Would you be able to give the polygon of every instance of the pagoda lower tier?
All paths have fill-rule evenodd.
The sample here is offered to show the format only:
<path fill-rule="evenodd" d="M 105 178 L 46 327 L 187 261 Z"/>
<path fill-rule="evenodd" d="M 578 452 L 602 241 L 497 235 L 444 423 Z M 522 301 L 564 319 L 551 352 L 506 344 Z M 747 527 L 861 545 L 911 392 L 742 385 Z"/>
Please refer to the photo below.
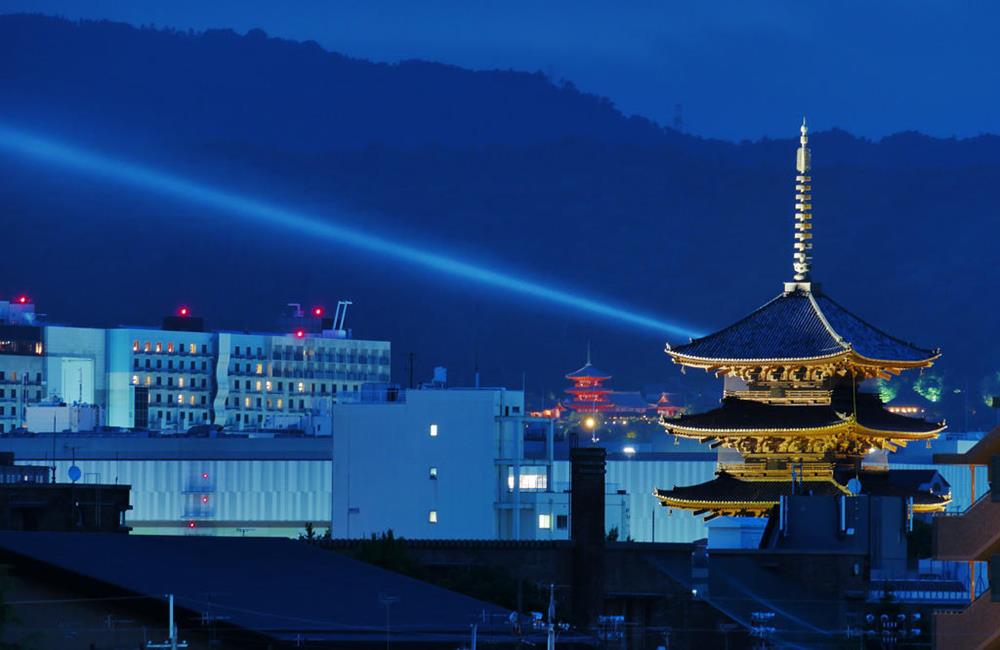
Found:
<path fill-rule="evenodd" d="M 826 404 L 773 404 L 756 400 L 727 396 L 721 406 L 711 411 L 661 421 L 667 432 L 678 436 L 692 438 L 717 446 L 722 445 L 736 449 L 748 461 L 765 461 L 778 459 L 791 462 L 833 462 L 859 465 L 861 458 L 874 449 L 895 450 L 911 441 L 933 439 L 945 428 L 944 424 L 895 414 L 885 410 L 879 397 L 874 394 L 848 390 L 831 391 Z"/>
<path fill-rule="evenodd" d="M 761 517 L 768 516 L 779 502 L 782 496 L 795 495 L 836 496 L 855 496 L 848 486 L 852 478 L 860 483 L 860 494 L 872 496 L 898 496 L 911 505 L 913 513 L 942 511 L 950 502 L 950 485 L 934 470 L 863 470 L 859 472 L 836 471 L 828 467 L 813 467 L 805 466 L 766 471 L 752 470 L 748 472 L 738 464 L 720 469 L 715 478 L 701 484 L 654 490 L 654 495 L 664 507 L 693 511 L 696 516 L 705 515 L 706 521 L 719 516 L 738 516 Z"/>

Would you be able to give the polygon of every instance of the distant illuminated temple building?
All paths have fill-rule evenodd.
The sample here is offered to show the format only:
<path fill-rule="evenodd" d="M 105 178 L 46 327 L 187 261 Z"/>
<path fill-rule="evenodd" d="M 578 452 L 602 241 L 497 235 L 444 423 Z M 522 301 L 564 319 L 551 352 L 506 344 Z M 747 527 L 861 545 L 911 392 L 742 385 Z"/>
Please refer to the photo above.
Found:
<path fill-rule="evenodd" d="M 620 418 L 655 417 L 674 418 L 683 412 L 683 408 L 671 402 L 669 393 L 661 393 L 656 403 L 648 402 L 639 391 L 615 391 L 603 384 L 613 376 L 592 365 L 588 348 L 587 362 L 584 366 L 564 376 L 573 383 L 565 392 L 572 398 L 556 405 L 554 409 L 538 412 L 539 415 L 560 417 L 563 411 L 571 411 L 581 414 L 598 414 Z"/>
<path fill-rule="evenodd" d="M 611 378 L 611 375 L 598 369 L 591 364 L 589 348 L 588 350 L 587 363 L 579 369 L 566 375 L 573 385 L 565 391 L 573 398 L 562 405 L 579 413 L 600 413 L 615 409 L 615 404 L 608 398 L 612 391 L 603 386 L 604 382 Z"/>
<path fill-rule="evenodd" d="M 928 488 L 914 472 L 863 469 L 862 458 L 874 450 L 893 451 L 911 441 L 934 439 L 945 425 L 887 411 L 878 395 L 859 391 L 859 383 L 869 379 L 888 379 L 906 369 L 930 367 L 941 352 L 922 348 L 882 332 L 830 299 L 811 278 L 811 180 L 807 130 L 804 121 L 797 156 L 794 275 L 781 294 L 738 322 L 715 333 L 665 350 L 675 363 L 712 372 L 726 379 L 722 405 L 712 411 L 661 420 L 667 433 L 737 450 L 744 462 L 719 465 L 715 479 L 704 483 L 654 491 L 663 506 L 685 509 L 710 518 L 718 516 L 766 516 L 787 494 L 899 496 L 905 498 L 915 512 L 942 510 L 949 501 L 949 493 L 940 486 Z"/>

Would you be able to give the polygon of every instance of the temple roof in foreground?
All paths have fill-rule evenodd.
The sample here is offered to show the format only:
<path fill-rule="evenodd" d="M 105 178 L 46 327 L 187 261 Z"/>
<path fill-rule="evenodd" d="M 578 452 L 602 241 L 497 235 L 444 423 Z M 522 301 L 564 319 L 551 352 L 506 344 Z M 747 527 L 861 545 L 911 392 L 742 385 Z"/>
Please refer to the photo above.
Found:
<path fill-rule="evenodd" d="M 814 288 L 797 288 L 781 294 L 741 320 L 713 334 L 667 349 L 675 362 L 687 365 L 704 366 L 756 363 L 775 364 L 832 359 L 842 356 L 853 356 L 864 362 L 902 368 L 927 366 L 940 355 L 939 351 L 922 348 L 890 335 L 869 324 Z"/>
<path fill-rule="evenodd" d="M 931 438 L 945 428 L 944 424 L 895 414 L 885 410 L 878 396 L 870 393 L 859 393 L 855 396 L 837 391 L 829 404 L 807 405 L 776 405 L 732 397 L 724 398 L 722 407 L 706 412 L 663 421 L 668 432 L 692 436 L 706 436 L 729 434 L 782 434 L 803 433 L 855 424 L 869 432 L 904 438 Z"/>
<path fill-rule="evenodd" d="M 715 478 L 703 483 L 687 486 L 677 486 L 672 489 L 656 489 L 654 494 L 664 506 L 692 510 L 697 514 L 764 516 L 785 496 L 796 494 L 827 496 L 852 495 L 846 486 L 849 477 L 814 477 L 794 483 L 779 478 L 769 479 L 746 479 L 737 477 L 721 469 Z M 917 470 L 919 475 L 910 475 L 911 470 L 891 470 L 887 472 L 860 472 L 861 493 L 873 496 L 895 496 L 912 499 L 916 511 L 941 511 L 950 501 L 950 488 L 937 472 L 932 472 L 933 476 L 926 476 L 927 472 Z M 929 487 L 937 488 L 938 492 L 929 491 Z"/>

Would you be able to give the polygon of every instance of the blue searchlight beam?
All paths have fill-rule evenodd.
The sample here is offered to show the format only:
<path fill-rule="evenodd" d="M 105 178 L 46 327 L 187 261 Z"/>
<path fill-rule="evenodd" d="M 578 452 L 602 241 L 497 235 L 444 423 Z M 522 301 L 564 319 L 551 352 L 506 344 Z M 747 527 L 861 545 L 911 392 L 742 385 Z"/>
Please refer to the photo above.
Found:
<path fill-rule="evenodd" d="M 623 323 L 683 337 L 698 337 L 698 333 L 684 326 L 630 310 L 596 299 L 582 296 L 451 257 L 427 251 L 321 217 L 272 204 L 243 195 L 205 185 L 183 177 L 88 151 L 21 130 L 0 125 L 0 149 L 17 155 L 62 167 L 76 172 L 202 205 L 247 221 L 280 228 L 291 228 L 312 236 L 442 273 L 563 306 Z"/>

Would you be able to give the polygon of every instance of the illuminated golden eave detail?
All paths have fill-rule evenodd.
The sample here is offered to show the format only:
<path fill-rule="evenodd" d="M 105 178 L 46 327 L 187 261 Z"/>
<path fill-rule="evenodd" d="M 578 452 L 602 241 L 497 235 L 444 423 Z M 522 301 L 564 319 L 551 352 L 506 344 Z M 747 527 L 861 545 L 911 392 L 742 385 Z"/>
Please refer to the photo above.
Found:
<path fill-rule="evenodd" d="M 665 350 L 674 363 L 688 367 L 703 369 L 708 372 L 715 372 L 717 376 L 728 375 L 736 369 L 753 369 L 767 367 L 815 367 L 829 364 L 837 367 L 841 374 L 851 371 L 868 376 L 886 378 L 885 373 L 897 374 L 908 369 L 930 367 L 940 356 L 939 352 L 925 359 L 913 361 L 883 360 L 866 357 L 849 348 L 829 355 L 800 358 L 770 358 L 762 359 L 697 357 L 674 352 L 668 344 Z"/>
<path fill-rule="evenodd" d="M 810 427 L 796 428 L 792 427 L 772 428 L 736 428 L 732 429 L 687 427 L 678 424 L 673 420 L 663 422 L 667 432 L 681 437 L 702 439 L 726 436 L 766 437 L 788 437 L 809 436 L 820 437 L 844 433 L 857 437 L 880 438 L 891 440 L 923 440 L 936 438 L 947 426 L 943 423 L 933 430 L 925 432 L 912 432 L 877 430 L 858 424 L 854 415 L 841 422 L 819 427 Z"/>

